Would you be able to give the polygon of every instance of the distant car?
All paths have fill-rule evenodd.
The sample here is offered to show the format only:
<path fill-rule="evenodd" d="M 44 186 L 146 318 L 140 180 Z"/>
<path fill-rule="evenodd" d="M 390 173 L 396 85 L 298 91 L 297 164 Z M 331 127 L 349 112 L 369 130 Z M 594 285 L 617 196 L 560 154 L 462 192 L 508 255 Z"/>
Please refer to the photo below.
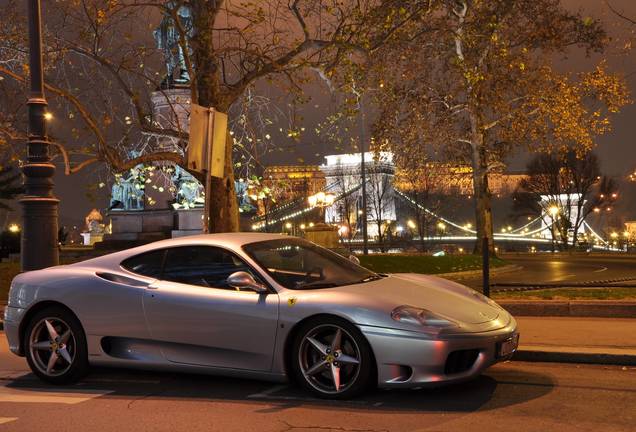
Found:
<path fill-rule="evenodd" d="M 33 372 L 44 381 L 61 385 L 79 380 L 92 365 L 200 372 L 283 381 L 290 378 L 320 397 L 348 398 L 375 384 L 380 387 L 415 387 L 460 381 L 475 377 L 492 364 L 510 358 L 518 344 L 515 319 L 488 297 L 459 284 L 436 277 L 414 274 L 379 275 L 337 254 L 302 239 L 274 234 L 237 233 L 193 236 L 162 241 L 74 264 L 20 274 L 12 281 L 4 324 L 11 351 L 26 358 Z"/>

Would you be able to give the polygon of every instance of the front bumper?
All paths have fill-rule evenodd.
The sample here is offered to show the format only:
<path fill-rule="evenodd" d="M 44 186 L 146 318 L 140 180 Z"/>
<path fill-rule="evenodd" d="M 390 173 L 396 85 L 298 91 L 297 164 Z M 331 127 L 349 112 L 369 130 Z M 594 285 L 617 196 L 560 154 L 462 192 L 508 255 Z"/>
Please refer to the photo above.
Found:
<path fill-rule="evenodd" d="M 509 359 L 513 354 L 503 357 L 497 357 L 497 345 L 517 334 L 516 322 L 511 316 L 509 323 L 504 327 L 486 332 L 445 335 L 434 339 L 426 339 L 423 333 L 361 325 L 360 329 L 370 343 L 376 359 L 378 376 L 378 386 L 384 388 L 434 386 L 473 378 L 495 363 Z M 454 367 L 448 368 L 449 363 L 457 364 L 458 355 L 461 368 Z M 451 353 L 456 353 L 450 358 Z M 468 353 L 468 357 L 463 354 Z"/>
<path fill-rule="evenodd" d="M 20 343 L 19 332 L 20 322 L 26 310 L 22 308 L 7 306 L 4 313 L 4 330 L 8 343 L 10 351 L 18 355 L 22 355 L 20 348 Z"/>

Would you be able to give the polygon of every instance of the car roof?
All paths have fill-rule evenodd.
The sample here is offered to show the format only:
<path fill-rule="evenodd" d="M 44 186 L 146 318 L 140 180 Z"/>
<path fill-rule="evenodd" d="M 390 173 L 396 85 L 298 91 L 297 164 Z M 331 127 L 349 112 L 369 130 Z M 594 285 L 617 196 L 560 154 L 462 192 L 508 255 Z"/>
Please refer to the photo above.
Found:
<path fill-rule="evenodd" d="M 264 233 L 246 232 L 234 232 L 232 233 L 221 233 L 194 235 L 162 240 L 131 248 L 73 264 L 70 266 L 89 266 L 93 265 L 102 266 L 110 266 L 118 264 L 129 257 L 154 250 L 163 248 L 193 245 L 211 245 L 223 247 L 232 250 L 239 250 L 243 245 L 256 242 L 281 239 L 290 239 L 288 235 Z"/>
<path fill-rule="evenodd" d="M 231 233 L 224 233 L 204 234 L 181 237 L 163 240 L 152 243 L 142 246 L 142 248 L 152 246 L 152 250 L 158 247 L 167 247 L 188 245 L 195 244 L 206 244 L 230 247 L 239 247 L 249 243 L 271 240 L 288 238 L 291 236 L 279 234 L 248 232 L 233 232 Z"/>

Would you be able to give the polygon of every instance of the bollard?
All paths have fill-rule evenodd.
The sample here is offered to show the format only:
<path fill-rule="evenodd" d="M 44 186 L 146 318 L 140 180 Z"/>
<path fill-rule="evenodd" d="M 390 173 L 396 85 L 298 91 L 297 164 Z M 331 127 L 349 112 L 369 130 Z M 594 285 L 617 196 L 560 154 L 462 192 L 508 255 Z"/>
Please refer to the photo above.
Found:
<path fill-rule="evenodd" d="M 483 278 L 482 289 L 484 296 L 490 297 L 489 267 L 489 246 L 488 237 L 484 237 L 482 241 L 482 256 L 483 260 L 482 265 L 482 274 Z"/>

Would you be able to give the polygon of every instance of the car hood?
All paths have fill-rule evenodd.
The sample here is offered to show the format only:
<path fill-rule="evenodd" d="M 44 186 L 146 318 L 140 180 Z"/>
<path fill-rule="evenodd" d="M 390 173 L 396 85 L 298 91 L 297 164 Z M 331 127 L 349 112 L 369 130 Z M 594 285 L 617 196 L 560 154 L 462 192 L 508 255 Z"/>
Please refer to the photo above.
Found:
<path fill-rule="evenodd" d="M 369 302 L 383 309 L 392 310 L 397 306 L 408 305 L 426 309 L 457 322 L 469 324 L 480 324 L 497 319 L 501 311 L 499 307 L 486 303 L 481 296 L 471 289 L 459 284 L 439 277 L 410 273 L 408 274 L 393 274 L 378 280 L 361 284 L 342 286 L 335 289 L 342 293 L 348 293 L 355 296 L 364 298 Z"/>

